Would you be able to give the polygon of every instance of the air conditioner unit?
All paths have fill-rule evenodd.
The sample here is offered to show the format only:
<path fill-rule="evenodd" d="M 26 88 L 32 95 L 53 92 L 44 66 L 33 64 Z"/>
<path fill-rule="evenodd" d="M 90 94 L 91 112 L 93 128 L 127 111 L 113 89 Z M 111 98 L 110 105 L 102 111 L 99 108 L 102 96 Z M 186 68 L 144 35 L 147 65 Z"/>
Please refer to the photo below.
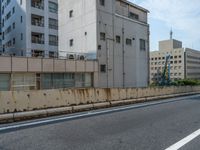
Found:
<path fill-rule="evenodd" d="M 76 59 L 76 55 L 74 54 L 67 54 L 67 59 L 74 60 Z"/>
<path fill-rule="evenodd" d="M 86 56 L 84 55 L 77 55 L 77 59 L 80 60 L 85 60 L 86 58 Z"/>

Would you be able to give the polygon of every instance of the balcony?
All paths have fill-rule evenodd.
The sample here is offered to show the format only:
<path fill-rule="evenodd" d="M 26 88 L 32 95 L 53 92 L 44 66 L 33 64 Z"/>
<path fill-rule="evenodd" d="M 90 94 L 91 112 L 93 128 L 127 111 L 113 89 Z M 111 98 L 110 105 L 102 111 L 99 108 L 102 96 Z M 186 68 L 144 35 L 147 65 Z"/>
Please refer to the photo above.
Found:
<path fill-rule="evenodd" d="M 44 7 L 44 0 L 31 0 L 31 6 L 38 9 L 42 9 L 43 11 Z"/>
<path fill-rule="evenodd" d="M 40 57 L 40 58 L 44 57 L 44 51 L 40 50 L 32 50 L 32 57 Z"/>
<path fill-rule="evenodd" d="M 44 44 L 44 34 L 40 33 L 36 33 L 32 32 L 32 43 L 39 44 Z"/>
<path fill-rule="evenodd" d="M 33 15 L 32 13 L 31 17 L 31 21 L 32 25 L 42 27 L 44 27 L 44 17 L 36 15 Z"/>

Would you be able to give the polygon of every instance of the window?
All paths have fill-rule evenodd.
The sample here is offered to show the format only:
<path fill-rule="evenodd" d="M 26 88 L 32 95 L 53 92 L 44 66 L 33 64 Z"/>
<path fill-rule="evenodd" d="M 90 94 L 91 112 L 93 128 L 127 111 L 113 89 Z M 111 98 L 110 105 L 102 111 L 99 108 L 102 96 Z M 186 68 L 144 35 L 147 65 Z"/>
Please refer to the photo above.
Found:
<path fill-rule="evenodd" d="M 39 44 L 44 44 L 45 40 L 44 38 L 44 34 L 35 32 L 33 32 L 31 33 L 32 43 Z"/>
<path fill-rule="evenodd" d="M 69 17 L 72 18 L 73 16 L 73 10 L 70 10 L 69 13 Z"/>
<path fill-rule="evenodd" d="M 70 44 L 69 44 L 71 48 L 73 46 L 74 42 L 74 40 L 72 39 L 70 39 Z"/>
<path fill-rule="evenodd" d="M 15 21 L 13 24 L 13 29 L 15 29 Z"/>
<path fill-rule="evenodd" d="M 20 5 L 22 5 L 22 0 L 20 0 Z"/>
<path fill-rule="evenodd" d="M 10 25 L 7 29 L 6 27 L 5 34 L 7 34 L 11 32 L 11 27 Z"/>
<path fill-rule="evenodd" d="M 58 20 L 50 18 L 49 19 L 49 28 L 52 29 L 58 30 Z"/>
<path fill-rule="evenodd" d="M 58 36 L 54 35 L 49 35 L 49 45 L 58 46 Z"/>
<path fill-rule="evenodd" d="M 12 45 L 12 41 L 10 40 L 6 43 L 6 47 L 11 47 Z"/>
<path fill-rule="evenodd" d="M 37 26 L 44 27 L 44 17 L 42 16 L 31 14 L 31 23 L 33 26 Z"/>
<path fill-rule="evenodd" d="M 116 43 L 120 43 L 121 41 L 121 40 L 120 36 L 116 36 Z"/>
<path fill-rule="evenodd" d="M 99 2 L 101 6 L 105 6 L 105 0 L 99 0 Z"/>
<path fill-rule="evenodd" d="M 3 31 L 2 36 L 3 41 L 5 38 L 5 33 Z"/>
<path fill-rule="evenodd" d="M 58 12 L 58 4 L 57 4 L 53 2 L 49 2 L 49 12 L 56 13 Z"/>
<path fill-rule="evenodd" d="M 101 50 L 101 45 L 98 45 L 98 50 Z"/>
<path fill-rule="evenodd" d="M 21 24 L 23 21 L 23 17 L 21 15 Z"/>
<path fill-rule="evenodd" d="M 13 15 L 15 12 L 15 8 L 14 6 L 12 10 L 13 12 L 12 11 Z"/>
<path fill-rule="evenodd" d="M 49 53 L 49 57 L 52 58 L 56 57 L 56 53 L 51 51 Z"/>
<path fill-rule="evenodd" d="M 136 14 L 132 12 L 129 12 L 129 18 L 136 20 L 139 20 L 139 15 Z"/>
<path fill-rule="evenodd" d="M 8 4 L 12 1 L 11 0 L 7 0 L 7 5 L 10 5 Z"/>
<path fill-rule="evenodd" d="M 100 35 L 100 40 L 101 40 L 105 41 L 106 37 L 105 33 L 101 32 Z"/>
<path fill-rule="evenodd" d="M 4 5 L 2 8 L 2 14 L 4 14 Z"/>
<path fill-rule="evenodd" d="M 145 40 L 141 39 L 140 40 L 140 50 L 144 50 L 145 52 L 146 48 L 146 44 Z"/>
<path fill-rule="evenodd" d="M 13 45 L 15 45 L 15 38 L 13 38 Z"/>
<path fill-rule="evenodd" d="M 31 6 L 35 8 L 43 10 L 44 8 L 44 0 L 31 0 Z"/>
<path fill-rule="evenodd" d="M 126 41 L 126 45 L 127 45 L 131 46 L 132 44 L 132 40 L 127 38 Z"/>
<path fill-rule="evenodd" d="M 11 16 L 11 12 L 12 11 L 8 12 L 5 18 L 7 21 Z"/>
<path fill-rule="evenodd" d="M 100 65 L 100 72 L 105 73 L 106 71 L 106 65 L 104 64 L 102 65 Z"/>
<path fill-rule="evenodd" d="M 9 91 L 10 87 L 9 84 L 10 86 L 10 74 L 0 74 L 0 91 Z"/>
<path fill-rule="evenodd" d="M 44 51 L 43 50 L 39 50 L 35 49 L 31 51 L 32 53 L 32 57 L 44 57 Z"/>

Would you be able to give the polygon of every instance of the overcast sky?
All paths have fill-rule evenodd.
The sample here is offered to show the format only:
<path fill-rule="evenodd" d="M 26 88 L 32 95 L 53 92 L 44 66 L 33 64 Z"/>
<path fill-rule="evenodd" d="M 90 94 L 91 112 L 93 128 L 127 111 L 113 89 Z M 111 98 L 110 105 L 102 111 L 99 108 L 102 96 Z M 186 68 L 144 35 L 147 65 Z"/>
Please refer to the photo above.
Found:
<path fill-rule="evenodd" d="M 169 39 L 169 34 L 172 27 L 173 31 L 173 38 L 180 40 L 183 42 L 183 46 L 186 47 L 195 49 L 200 50 L 200 0 L 129 0 L 136 4 L 141 6 L 144 7 L 150 11 L 149 17 L 149 21 L 151 32 L 151 51 L 153 50 L 157 50 L 158 48 L 158 41 L 162 40 Z"/>

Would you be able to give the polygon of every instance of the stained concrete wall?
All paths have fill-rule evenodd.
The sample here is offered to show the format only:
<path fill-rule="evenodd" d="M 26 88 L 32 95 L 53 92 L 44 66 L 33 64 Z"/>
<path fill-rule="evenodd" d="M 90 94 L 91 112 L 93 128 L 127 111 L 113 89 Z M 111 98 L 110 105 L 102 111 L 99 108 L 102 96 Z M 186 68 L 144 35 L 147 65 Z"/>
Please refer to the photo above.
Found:
<path fill-rule="evenodd" d="M 97 89 L 93 88 L 83 89 L 74 89 L 56 90 L 52 90 L 30 91 L 14 91 L 0 92 L 0 114 L 16 112 L 20 112 L 52 108 L 64 107 L 69 106 L 79 106 L 85 104 L 92 104 L 103 103 L 107 102 L 112 103 L 122 100 L 127 100 L 153 97 L 167 95 L 183 93 L 196 92 L 200 92 L 200 86 L 194 86 L 196 87 L 188 86 L 182 87 L 170 87 L 148 88 L 133 88 L 121 89 L 117 88 L 113 89 Z"/>

